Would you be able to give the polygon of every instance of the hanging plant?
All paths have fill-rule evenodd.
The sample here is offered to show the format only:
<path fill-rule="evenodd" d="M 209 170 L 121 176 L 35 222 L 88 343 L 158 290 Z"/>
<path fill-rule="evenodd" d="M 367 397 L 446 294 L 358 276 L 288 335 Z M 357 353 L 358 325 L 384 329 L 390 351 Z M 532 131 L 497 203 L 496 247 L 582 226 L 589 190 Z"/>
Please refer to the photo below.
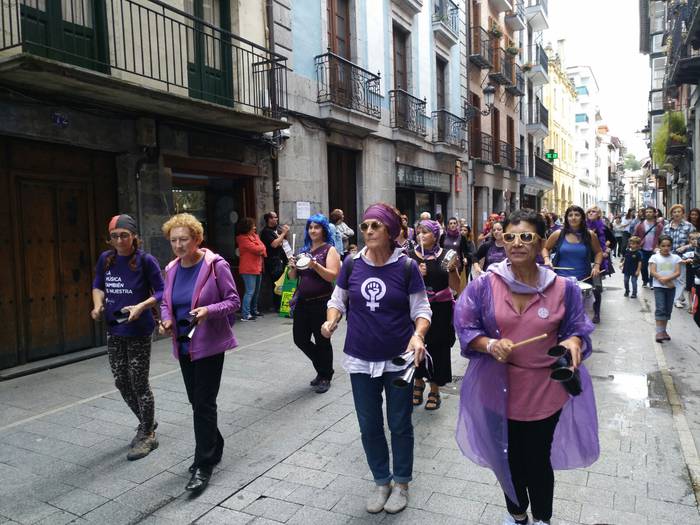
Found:
<path fill-rule="evenodd" d="M 531 63 L 526 63 L 528 64 L 524 64 L 521 69 L 523 70 L 521 71 L 527 72 L 531 70 L 533 66 Z"/>
<path fill-rule="evenodd" d="M 498 24 L 494 23 L 493 23 L 490 29 L 490 34 L 495 38 L 500 38 L 503 36 L 503 32 L 501 28 Z"/>
<path fill-rule="evenodd" d="M 506 52 L 511 55 L 513 56 L 517 56 L 520 52 L 520 48 L 513 46 L 511 46 L 506 48 Z"/>

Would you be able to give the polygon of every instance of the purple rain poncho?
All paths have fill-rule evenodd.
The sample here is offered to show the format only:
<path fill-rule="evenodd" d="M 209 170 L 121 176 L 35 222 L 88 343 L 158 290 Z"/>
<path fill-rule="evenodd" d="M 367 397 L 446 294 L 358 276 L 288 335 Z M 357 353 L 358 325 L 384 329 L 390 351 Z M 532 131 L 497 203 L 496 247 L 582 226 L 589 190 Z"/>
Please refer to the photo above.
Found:
<path fill-rule="evenodd" d="M 508 377 L 507 367 L 497 361 L 490 355 L 469 349 L 470 342 L 478 336 L 500 338 L 500 330 L 496 324 L 490 272 L 470 283 L 459 299 L 454 312 L 454 326 L 460 341 L 462 355 L 470 359 L 461 388 L 459 412 L 456 433 L 456 440 L 463 454 L 478 465 L 491 468 L 505 493 L 513 502 L 518 501 L 512 482 L 508 460 L 508 438 L 507 399 Z M 579 368 L 583 392 L 578 396 L 569 398 L 562 410 L 554 435 L 551 452 L 552 467 L 559 470 L 587 467 L 599 458 L 598 423 L 591 377 L 583 363 Z M 593 351 L 589 335 L 595 329 L 585 313 L 579 288 L 575 282 L 567 280 L 565 295 L 566 318 L 559 328 L 558 341 L 574 336 L 582 338 L 582 359 L 588 358 Z"/>
<path fill-rule="evenodd" d="M 599 219 L 595 220 L 586 220 L 586 226 L 589 230 L 593 231 L 598 239 L 601 249 L 605 253 L 607 247 L 606 243 L 605 224 L 603 220 Z M 601 273 L 607 273 L 610 265 L 610 257 L 604 257 L 600 266 Z"/>

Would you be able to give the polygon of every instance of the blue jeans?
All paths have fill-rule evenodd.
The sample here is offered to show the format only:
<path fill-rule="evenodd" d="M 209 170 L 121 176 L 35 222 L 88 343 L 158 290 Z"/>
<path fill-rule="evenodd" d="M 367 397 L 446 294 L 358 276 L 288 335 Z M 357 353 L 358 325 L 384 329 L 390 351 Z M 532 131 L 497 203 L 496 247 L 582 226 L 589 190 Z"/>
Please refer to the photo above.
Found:
<path fill-rule="evenodd" d="M 637 296 L 637 285 L 638 279 L 635 273 L 630 274 L 624 273 L 624 284 L 625 292 L 629 292 L 629 283 L 631 280 L 632 286 L 632 294 Z"/>
<path fill-rule="evenodd" d="M 242 308 L 241 313 L 244 318 L 249 317 L 253 313 L 258 313 L 258 309 L 257 305 L 261 283 L 261 274 L 241 274 L 241 277 L 244 283 L 245 289 L 242 304 Z"/>
<path fill-rule="evenodd" d="M 655 303 L 655 320 L 660 321 L 666 321 L 670 320 L 674 305 L 675 287 L 671 288 L 661 287 L 654 287 Z"/>
<path fill-rule="evenodd" d="M 392 381 L 404 372 L 386 372 L 381 377 L 373 378 L 369 375 L 360 373 L 350 374 L 353 397 L 361 434 L 362 443 L 371 472 L 377 485 L 387 485 L 392 479 L 398 483 L 408 483 L 412 478 L 414 439 L 412 420 L 412 384 L 404 388 L 393 386 Z M 383 402 L 382 392 L 386 393 L 387 415 L 388 424 L 391 435 L 391 444 L 393 464 L 393 476 L 390 469 L 388 444 L 384 432 L 384 417 L 382 408 Z"/>

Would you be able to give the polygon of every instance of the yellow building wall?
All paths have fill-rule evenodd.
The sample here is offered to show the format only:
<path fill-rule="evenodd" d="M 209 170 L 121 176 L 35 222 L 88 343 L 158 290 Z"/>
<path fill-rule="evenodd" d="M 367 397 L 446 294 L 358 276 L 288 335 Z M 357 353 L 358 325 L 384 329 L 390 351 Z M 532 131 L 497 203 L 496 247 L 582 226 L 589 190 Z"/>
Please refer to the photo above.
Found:
<path fill-rule="evenodd" d="M 559 58 L 551 49 L 547 49 L 549 60 L 549 83 L 543 87 L 543 94 L 545 106 L 549 109 L 549 134 L 545 139 L 544 144 L 545 152 L 552 148 L 558 155 L 558 159 L 553 161 L 553 189 L 544 194 L 543 204 L 551 212 L 555 212 L 561 216 L 567 207 L 574 204 L 575 194 L 575 152 L 574 148 L 575 116 L 574 110 L 577 95 L 574 87 L 562 67 Z"/>

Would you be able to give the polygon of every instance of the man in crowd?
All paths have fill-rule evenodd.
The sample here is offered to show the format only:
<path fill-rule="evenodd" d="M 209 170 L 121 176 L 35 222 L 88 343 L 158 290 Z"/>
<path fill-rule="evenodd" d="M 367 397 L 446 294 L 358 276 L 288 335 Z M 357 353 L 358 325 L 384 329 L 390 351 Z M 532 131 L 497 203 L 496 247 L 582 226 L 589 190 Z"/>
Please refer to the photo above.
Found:
<path fill-rule="evenodd" d="M 641 239 L 642 257 L 642 266 L 641 271 L 642 275 L 643 285 L 648 288 L 653 288 L 652 279 L 648 270 L 648 261 L 653 254 L 657 244 L 658 238 L 662 233 L 664 226 L 663 222 L 659 223 L 656 219 L 656 208 L 649 206 L 644 211 L 645 220 L 639 223 L 635 229 L 634 234 Z"/>
<path fill-rule="evenodd" d="M 282 275 L 287 264 L 287 257 L 285 253 L 283 245 L 289 232 L 289 226 L 285 224 L 280 227 L 277 212 L 271 211 L 264 215 L 265 226 L 260 233 L 260 237 L 266 248 L 267 254 L 264 267 L 266 279 L 270 280 L 271 292 L 273 301 L 274 311 L 279 311 L 281 298 L 280 296 L 274 293 L 274 284 L 277 280 Z"/>

